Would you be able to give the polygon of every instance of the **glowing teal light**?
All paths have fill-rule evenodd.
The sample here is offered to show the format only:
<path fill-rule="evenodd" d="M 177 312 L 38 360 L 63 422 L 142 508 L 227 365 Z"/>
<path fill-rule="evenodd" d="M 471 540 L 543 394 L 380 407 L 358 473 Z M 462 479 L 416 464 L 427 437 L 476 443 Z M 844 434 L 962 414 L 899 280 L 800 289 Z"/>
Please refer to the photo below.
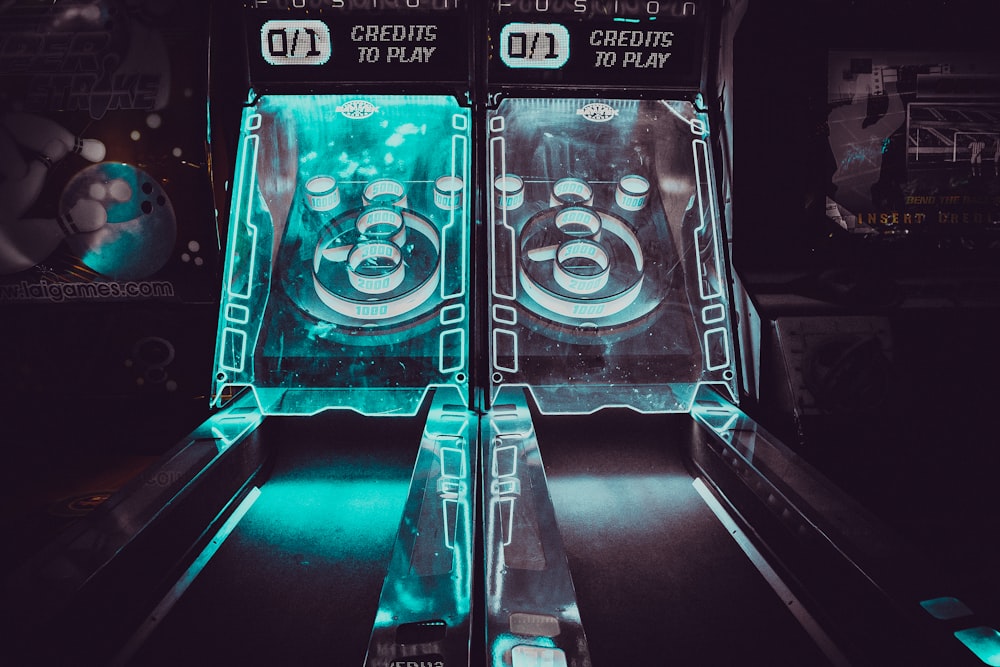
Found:
<path fill-rule="evenodd" d="M 233 190 L 233 203 L 217 342 L 214 393 L 220 403 L 239 389 L 250 388 L 264 414 L 311 415 L 326 409 L 350 409 L 366 415 L 414 415 L 431 389 L 452 386 L 467 394 L 469 354 L 468 238 L 471 225 L 471 111 L 451 96 L 272 95 L 256 98 L 244 112 Z M 366 208 L 395 206 L 402 221 L 391 234 L 359 221 Z M 365 255 L 377 246 L 380 256 Z"/>
<path fill-rule="evenodd" d="M 972 611 L 960 600 L 954 597 L 941 597 L 927 600 L 920 602 L 921 607 L 934 618 L 940 620 L 950 620 L 971 615 Z"/>
<path fill-rule="evenodd" d="M 994 667 L 1000 667 L 1000 632 L 992 628 L 984 627 L 976 627 L 958 631 L 953 634 L 979 659 L 985 664 Z"/>
<path fill-rule="evenodd" d="M 699 384 L 713 384 L 735 395 L 734 341 L 728 314 L 728 292 L 721 217 L 713 170 L 708 118 L 695 103 L 674 100 L 504 99 L 487 119 L 490 153 L 485 180 L 489 197 L 486 215 L 490 257 L 490 388 L 494 403 L 505 404 L 507 391 L 529 390 L 542 414 L 586 414 L 608 407 L 626 407 L 645 413 L 688 412 Z M 574 226 L 602 234 L 573 246 L 573 254 L 550 240 L 549 233 Z M 681 290 L 657 267 L 676 266 L 690 274 Z M 573 146 L 593 159 L 567 160 L 556 146 Z M 557 205 L 573 205 L 590 216 L 551 213 Z M 668 157 L 656 137 L 670 135 L 677 150 Z M 621 147 L 643 146 L 639 153 L 662 158 L 638 159 Z M 637 234 L 639 229 L 664 243 L 648 243 Z M 667 357 L 691 359 L 683 366 L 666 361 Z M 602 335 L 621 326 L 622 336 Z M 654 318 L 655 311 L 677 316 Z M 539 141 L 552 149 L 538 151 Z M 586 267 L 586 275 L 570 264 Z"/>
<path fill-rule="evenodd" d="M 244 533 L 261 543 L 270 544 L 288 552 L 321 550 L 321 555 L 333 561 L 346 558 L 364 560 L 381 556 L 390 542 L 406 497 L 408 480 L 372 479 L 327 479 L 309 477 L 300 479 L 274 479 L 265 486 L 252 515 L 244 521 Z"/>
<path fill-rule="evenodd" d="M 631 23 L 640 23 L 640 19 L 630 18 L 617 17 L 612 20 L 618 22 Z"/>
<path fill-rule="evenodd" d="M 495 666 L 510 665 L 512 664 L 510 657 L 514 648 L 518 646 L 532 646 L 545 649 L 556 649 L 555 643 L 552 638 L 544 637 L 532 637 L 529 639 L 524 637 L 507 634 L 499 634 L 494 641 L 490 651 L 492 660 L 490 664 Z"/>

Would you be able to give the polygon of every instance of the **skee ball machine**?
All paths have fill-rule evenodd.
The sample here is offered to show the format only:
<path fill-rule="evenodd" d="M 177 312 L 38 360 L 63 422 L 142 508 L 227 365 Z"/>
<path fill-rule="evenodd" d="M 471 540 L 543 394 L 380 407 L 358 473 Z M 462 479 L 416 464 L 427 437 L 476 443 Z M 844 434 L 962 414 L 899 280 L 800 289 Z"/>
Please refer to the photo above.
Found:
<path fill-rule="evenodd" d="M 488 655 L 493 665 L 590 665 L 591 653 L 559 529 L 614 532 L 606 516 L 582 514 L 556 527 L 559 499 L 550 500 L 541 455 L 566 444 L 591 418 L 580 416 L 611 408 L 630 408 L 634 413 L 618 414 L 621 440 L 604 446 L 628 449 L 637 413 L 685 413 L 691 411 L 699 390 L 708 386 L 734 397 L 734 367 L 721 234 L 712 165 L 709 123 L 699 95 L 707 30 L 707 3 L 533 3 L 491 0 L 487 19 L 490 44 L 487 78 L 485 207 L 488 233 L 489 408 L 483 428 L 484 502 Z M 549 442 L 539 432 L 552 417 L 560 425 Z M 595 457 L 582 441 L 573 457 Z M 607 567 L 621 567 L 612 557 Z"/>
<path fill-rule="evenodd" d="M 485 174 L 481 186 L 486 234 L 488 407 L 481 426 L 486 664 L 505 667 L 640 664 L 965 664 L 969 657 L 949 636 L 902 612 L 896 602 L 905 578 L 920 570 L 886 530 L 737 407 L 739 381 L 730 306 L 728 259 L 717 187 L 728 193 L 733 137 L 717 133 L 731 116 L 732 63 L 720 61 L 746 3 L 491 0 L 485 19 L 489 48 L 485 65 Z M 873 561 L 896 576 L 873 585 Z"/>
<path fill-rule="evenodd" d="M 397 658 L 418 656 L 454 659 L 468 654 L 472 556 L 473 422 L 469 409 L 469 261 L 471 192 L 471 21 L 466 1 L 391 3 L 320 3 L 320 12 L 295 9 L 308 3 L 247 2 L 251 99 L 243 114 L 217 352 L 217 396 L 234 387 L 248 387 L 264 415 L 308 415 L 331 409 L 348 409 L 373 418 L 416 415 L 431 400 L 404 514 L 371 637 L 366 665 L 387 665 Z"/>
<path fill-rule="evenodd" d="M 77 621 L 74 657 L 95 664 L 171 664 L 199 660 L 384 665 L 416 660 L 423 664 L 469 662 L 477 421 L 469 409 L 470 238 L 472 201 L 471 20 L 467 1 L 372 2 L 244 2 L 242 9 L 218 10 L 215 31 L 230 37 L 245 23 L 245 60 L 236 47 L 217 72 L 230 77 L 236 60 L 246 61 L 248 76 L 234 165 L 214 373 L 216 413 L 130 489 L 106 504 L 85 530 L 36 562 L 26 587 L 54 589 L 52 598 L 36 605 L 71 618 L 87 600 L 106 615 L 101 622 Z M 47 573 L 59 568 L 73 575 L 49 583 Z"/>

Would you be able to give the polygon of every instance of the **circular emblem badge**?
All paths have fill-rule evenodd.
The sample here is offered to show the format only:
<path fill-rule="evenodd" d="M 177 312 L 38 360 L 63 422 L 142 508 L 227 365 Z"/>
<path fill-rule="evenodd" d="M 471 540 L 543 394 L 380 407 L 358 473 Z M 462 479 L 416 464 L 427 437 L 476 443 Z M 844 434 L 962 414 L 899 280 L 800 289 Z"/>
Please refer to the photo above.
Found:
<path fill-rule="evenodd" d="M 358 120 L 368 118 L 378 111 L 378 107 L 367 100 L 350 100 L 336 107 L 336 111 L 348 119 Z"/>
<path fill-rule="evenodd" d="M 618 115 L 618 111 L 609 105 L 604 103 L 589 103 L 577 110 L 577 114 L 582 116 L 586 119 L 593 122 L 606 122 L 611 120 Z"/>

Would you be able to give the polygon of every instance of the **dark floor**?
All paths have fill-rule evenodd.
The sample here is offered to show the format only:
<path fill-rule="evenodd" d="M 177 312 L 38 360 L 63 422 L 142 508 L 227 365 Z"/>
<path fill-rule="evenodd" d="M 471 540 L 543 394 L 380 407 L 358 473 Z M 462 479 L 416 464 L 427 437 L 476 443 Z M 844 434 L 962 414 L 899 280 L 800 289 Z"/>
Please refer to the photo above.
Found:
<path fill-rule="evenodd" d="M 391 549 L 394 542 L 422 432 L 422 424 L 412 418 L 361 423 L 356 416 L 337 417 L 322 415 L 310 418 L 268 418 L 262 427 L 276 447 L 274 468 L 251 509 L 136 656 L 132 665 L 277 665 L 363 665 Z"/>
<path fill-rule="evenodd" d="M 557 519 L 564 540 L 594 665 L 674 664 L 679 665 L 825 665 L 826 659 L 695 490 L 692 477 L 684 465 L 686 415 L 647 417 L 620 415 L 600 415 L 584 417 L 539 419 L 536 427 Z"/>

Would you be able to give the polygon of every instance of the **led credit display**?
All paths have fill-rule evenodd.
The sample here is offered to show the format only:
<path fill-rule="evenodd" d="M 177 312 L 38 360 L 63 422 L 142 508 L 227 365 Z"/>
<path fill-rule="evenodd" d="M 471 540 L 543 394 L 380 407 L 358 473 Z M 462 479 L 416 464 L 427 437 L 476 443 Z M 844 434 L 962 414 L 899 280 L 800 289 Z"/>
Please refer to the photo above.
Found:
<path fill-rule="evenodd" d="M 536 84 L 577 85 L 688 86 L 697 85 L 706 24 L 704 8 L 700 3 L 663 0 L 491 0 L 490 23 L 491 49 L 489 67 L 490 81 L 499 85 Z"/>
<path fill-rule="evenodd" d="M 563 67 L 569 59 L 569 34 L 565 27 L 559 24 L 509 23 L 501 29 L 500 56 L 505 65 L 511 68 L 528 68 L 557 69 Z"/>
<path fill-rule="evenodd" d="M 314 20 L 270 20 L 261 27 L 261 55 L 269 65 L 322 65 L 328 61 L 332 53 L 330 37 L 330 32 L 325 23 Z"/>
<path fill-rule="evenodd" d="M 245 3 L 250 54 L 251 79 L 257 84 L 308 82 L 375 82 L 408 81 L 463 82 L 468 80 L 472 32 L 465 0 L 252 0 Z"/>

